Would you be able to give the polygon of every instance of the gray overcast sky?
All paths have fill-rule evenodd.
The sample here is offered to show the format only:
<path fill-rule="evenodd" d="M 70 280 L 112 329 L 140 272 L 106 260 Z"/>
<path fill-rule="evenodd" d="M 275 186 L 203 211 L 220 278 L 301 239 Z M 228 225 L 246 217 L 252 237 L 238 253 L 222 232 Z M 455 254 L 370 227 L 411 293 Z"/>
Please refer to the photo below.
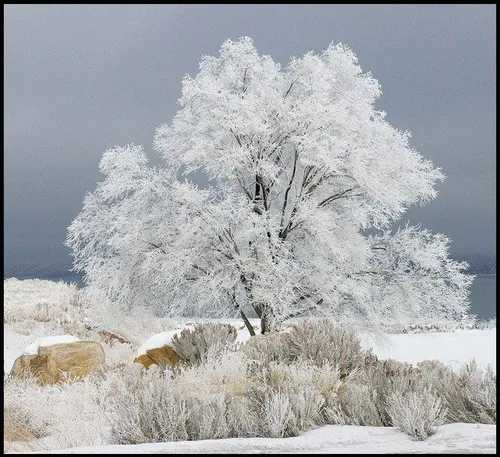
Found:
<path fill-rule="evenodd" d="M 413 147 L 444 170 L 448 178 L 437 186 L 440 196 L 428 205 L 409 209 L 407 219 L 433 231 L 447 234 L 452 240 L 452 253 L 495 252 L 496 212 L 496 5 L 251 5 L 87 5 L 4 5 L 4 267 L 21 263 L 32 264 L 58 261 L 70 265 L 69 250 L 63 246 L 67 227 L 81 209 L 83 197 L 102 179 L 97 167 L 103 152 L 110 147 L 134 142 L 152 153 L 153 129 L 165 122 L 170 123 L 178 108 L 182 76 L 196 74 L 202 54 L 216 55 L 223 41 L 250 35 L 261 54 L 269 54 L 284 66 L 291 56 L 300 56 L 311 50 L 321 52 L 333 41 L 345 43 L 357 54 L 361 67 L 379 80 L 384 93 L 376 108 L 385 110 L 392 126 L 411 131 Z"/>

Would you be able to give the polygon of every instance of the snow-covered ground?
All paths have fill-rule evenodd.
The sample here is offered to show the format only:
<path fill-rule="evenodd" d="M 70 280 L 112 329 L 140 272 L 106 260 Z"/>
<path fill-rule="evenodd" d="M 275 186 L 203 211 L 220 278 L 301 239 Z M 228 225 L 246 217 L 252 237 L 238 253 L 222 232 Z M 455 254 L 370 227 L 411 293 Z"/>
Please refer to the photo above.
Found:
<path fill-rule="evenodd" d="M 374 342 L 368 342 L 365 338 L 364 347 L 373 347 L 373 352 L 380 358 L 385 359 L 389 358 L 410 363 L 414 365 L 421 361 L 436 359 L 456 369 L 475 358 L 480 367 L 484 368 L 489 364 L 496 373 L 496 328 L 481 330 L 459 330 L 452 332 L 439 332 L 408 334 L 393 334 L 387 335 L 387 342 L 378 340 Z"/>
<path fill-rule="evenodd" d="M 496 427 L 492 425 L 455 423 L 440 426 L 436 434 L 423 441 L 414 441 L 407 435 L 395 428 L 383 427 L 325 426 L 294 438 L 246 438 L 141 444 L 137 445 L 104 445 L 55 449 L 59 446 L 49 446 L 47 453 L 118 453 L 122 454 L 143 453 L 350 453 L 496 453 Z M 480 330 L 458 330 L 450 332 L 417 333 L 405 334 L 388 334 L 385 338 L 373 340 L 366 338 L 362 342 L 366 349 L 371 347 L 379 358 L 390 358 L 415 364 L 425 359 L 436 359 L 457 368 L 474 358 L 483 369 L 489 363 L 496 372 L 496 328 Z M 71 335 L 64 335 L 65 331 L 53 326 L 45 327 L 42 321 L 35 326 L 17 326 L 4 323 L 4 370 L 8 373 L 15 359 L 23 353 L 31 352 L 39 346 L 72 339 Z M 136 346 L 138 354 L 167 342 L 180 330 L 170 327 L 167 331 L 144 335 L 142 342 Z M 4 307 L 9 304 L 10 315 L 15 317 L 22 300 L 16 296 L 4 296 Z M 231 323 L 238 328 L 238 341 L 242 342 L 250 336 L 240 321 L 224 319 L 222 323 Z M 25 454 L 31 448 L 19 446 L 11 447 L 9 452 L 16 450 Z M 17 290 L 24 290 L 21 283 L 11 283 Z M 30 299 L 24 292 L 23 303 Z M 46 328 L 51 329 L 49 333 L 43 333 Z M 61 309 L 66 299 L 62 297 Z"/>
<path fill-rule="evenodd" d="M 441 426 L 435 434 L 424 441 L 415 441 L 395 428 L 383 427 L 368 427 L 329 425 L 307 432 L 301 436 L 288 438 L 240 438 L 159 443 L 148 443 L 136 445 L 108 445 L 79 447 L 43 452 L 39 453 L 72 454 L 174 454 L 193 453 L 236 454 L 253 453 L 356 454 L 423 453 L 427 454 L 442 453 L 496 453 L 496 425 L 456 423 Z"/>

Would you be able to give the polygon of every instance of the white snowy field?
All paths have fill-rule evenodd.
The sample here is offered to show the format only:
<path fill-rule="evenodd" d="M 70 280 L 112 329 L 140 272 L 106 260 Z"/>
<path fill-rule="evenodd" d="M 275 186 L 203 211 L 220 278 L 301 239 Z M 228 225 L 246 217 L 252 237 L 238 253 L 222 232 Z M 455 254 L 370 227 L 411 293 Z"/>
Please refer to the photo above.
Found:
<path fill-rule="evenodd" d="M 401 454 L 474 453 L 496 454 L 496 425 L 458 423 L 442 425 L 435 434 L 424 441 L 415 441 L 395 428 L 385 427 L 368 427 L 329 425 L 309 431 L 298 437 L 284 438 L 239 438 L 212 440 L 183 441 L 160 443 L 149 443 L 134 445 L 108 445 L 79 447 L 41 452 L 37 453 L 72 454 L 185 454 L 191 453 L 210 454 L 243 454 L 248 453 L 263 454 L 280 453 L 298 454 Z"/>
<path fill-rule="evenodd" d="M 387 342 L 380 341 L 370 342 L 364 341 L 364 347 L 373 347 L 373 352 L 381 359 L 392 359 L 410 363 L 414 365 L 423 360 L 438 360 L 457 369 L 474 358 L 480 367 L 484 368 L 489 364 L 496 373 L 496 328 L 481 330 L 458 330 L 451 332 L 435 332 L 411 334 L 393 334 L 387 335 Z"/>
<path fill-rule="evenodd" d="M 99 445 L 68 448 L 57 444 L 50 436 L 40 441 L 41 447 L 35 453 L 87 454 L 182 453 L 367 453 L 496 453 L 496 425 L 454 423 L 440 426 L 435 434 L 422 441 L 416 441 L 396 428 L 359 426 L 327 425 L 292 438 L 237 438 L 213 440 L 183 441 L 129 445 Z M 490 365 L 496 373 L 496 327 L 482 330 L 461 330 L 442 332 L 399 334 L 389 334 L 383 339 L 371 340 L 364 337 L 363 344 L 365 348 L 373 348 L 373 352 L 381 359 L 390 358 L 415 364 L 423 360 L 436 359 L 456 369 L 475 358 L 481 368 Z M 4 307 L 8 317 L 4 322 L 4 371 L 8 373 L 15 359 L 23 353 L 33 352 L 33 348 L 44 341 L 46 345 L 58 340 L 57 336 L 67 334 L 68 327 L 63 327 L 54 319 L 50 320 L 44 316 L 29 320 L 20 307 L 42 309 L 46 299 L 55 306 L 49 311 L 56 316 L 59 308 L 68 311 L 66 290 L 47 281 L 37 283 L 20 281 L 4 283 Z M 136 338 L 134 351 L 139 352 L 171 338 L 176 331 L 177 322 L 173 321 L 170 325 Z M 29 444 L 16 442 L 3 452 L 16 453 L 28 453 L 34 449 Z M 239 329 L 238 340 L 243 341 L 249 337 L 240 321 L 223 319 L 224 323 L 232 322 Z M 145 328 L 139 322 L 137 328 Z"/>

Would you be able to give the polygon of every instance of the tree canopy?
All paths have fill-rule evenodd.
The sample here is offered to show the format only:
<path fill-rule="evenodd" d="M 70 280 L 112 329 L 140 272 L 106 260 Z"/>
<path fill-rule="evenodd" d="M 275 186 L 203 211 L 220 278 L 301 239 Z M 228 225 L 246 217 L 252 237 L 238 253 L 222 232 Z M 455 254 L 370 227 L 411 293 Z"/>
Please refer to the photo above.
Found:
<path fill-rule="evenodd" d="M 73 250 L 75 270 L 84 271 L 87 282 L 121 304 L 145 304 L 166 315 L 199 314 L 212 317 L 241 316 L 245 321 L 254 314 L 261 319 L 262 333 L 296 316 L 325 316 L 377 325 L 390 320 L 406 320 L 425 315 L 443 319 L 458 319 L 467 312 L 471 276 L 466 274 L 467 264 L 448 258 L 449 238 L 414 226 L 394 227 L 411 204 L 424 204 L 436 197 L 435 182 L 445 179 L 443 173 L 409 145 L 410 134 L 392 127 L 374 105 L 382 92 L 377 80 L 362 71 L 353 52 L 343 44 L 331 45 L 323 52 L 292 59 L 283 70 L 270 56 L 260 56 L 249 37 L 224 42 L 217 57 L 203 56 L 196 77 L 184 77 L 179 109 L 172 122 L 156 128 L 154 148 L 164 159 L 164 167 L 149 167 L 143 147 L 131 145 L 106 150 L 99 167 L 106 178 L 85 198 L 82 211 L 69 226 L 67 244 Z M 195 176 L 205 175 L 209 184 L 203 187 Z"/>

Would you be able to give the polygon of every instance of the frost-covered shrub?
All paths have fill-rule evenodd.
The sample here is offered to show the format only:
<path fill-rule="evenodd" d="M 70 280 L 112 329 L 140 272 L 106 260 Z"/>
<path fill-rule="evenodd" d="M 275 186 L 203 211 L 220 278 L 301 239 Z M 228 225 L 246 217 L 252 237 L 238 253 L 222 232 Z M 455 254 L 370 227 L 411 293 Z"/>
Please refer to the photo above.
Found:
<path fill-rule="evenodd" d="M 484 371 L 480 369 L 476 361 L 472 358 L 472 361 L 464 366 L 457 372 L 437 361 L 427 361 L 419 363 L 418 366 L 427 382 L 435 388 L 448 411 L 446 419 L 448 423 L 458 422 L 473 423 L 496 424 L 496 376 L 489 364 Z"/>
<path fill-rule="evenodd" d="M 338 366 L 341 378 L 347 376 L 350 372 L 363 365 L 366 355 L 361 346 L 361 344 L 353 329 L 334 323 L 330 320 L 326 319 L 314 320 L 316 319 L 305 319 L 293 326 L 289 335 L 289 346 L 290 356 L 294 359 L 312 360 L 315 364 L 320 365 L 327 363 Z"/>
<path fill-rule="evenodd" d="M 204 361 L 210 356 L 216 356 L 225 352 L 232 347 L 236 339 L 237 333 L 236 328 L 228 324 L 214 323 L 197 324 L 193 329 L 183 329 L 180 335 L 174 335 L 170 345 L 179 355 L 183 360 L 191 364 L 199 364 Z"/>
<path fill-rule="evenodd" d="M 175 377 L 175 384 L 180 396 L 184 397 L 195 396 L 200 396 L 206 394 L 222 392 L 226 393 L 232 397 L 238 397 L 245 396 L 248 385 L 250 381 L 247 376 L 247 361 L 237 353 L 229 352 L 222 359 L 216 358 L 210 358 L 205 363 L 198 365 L 188 366 L 179 370 Z"/>
<path fill-rule="evenodd" d="M 321 367 L 316 366 L 309 362 L 299 361 L 291 364 L 271 362 L 264 372 L 266 384 L 272 391 L 283 393 L 288 399 L 294 418 L 288 425 L 289 432 L 294 436 L 315 425 L 323 425 L 322 410 L 325 403 L 325 396 L 332 390 L 336 389 L 339 383 L 338 372 L 335 368 L 328 365 Z M 329 373 L 331 379 L 326 379 Z"/>
<path fill-rule="evenodd" d="M 199 365 L 187 366 L 174 373 L 167 370 L 163 372 L 157 368 L 141 372 L 138 378 L 121 381 L 115 377 L 116 386 L 109 390 L 114 413 L 113 440 L 118 443 L 129 444 L 150 441 L 187 439 L 192 440 L 237 437 L 266 436 L 272 437 L 293 436 L 324 423 L 322 412 L 325 401 L 321 388 L 326 393 L 338 380 L 338 374 L 332 369 L 333 382 L 328 383 L 325 378 L 327 369 L 304 363 L 290 367 L 284 364 L 272 364 L 271 368 L 262 366 L 257 374 L 248 369 L 249 360 L 238 353 L 229 353 L 222 359 L 210 359 Z"/>
<path fill-rule="evenodd" d="M 105 353 L 105 362 L 107 370 L 113 370 L 124 367 L 132 362 L 136 357 L 136 350 L 131 344 L 127 343 L 121 343 L 117 341 L 111 342 L 100 342 L 103 348 Z"/>
<path fill-rule="evenodd" d="M 325 397 L 326 403 L 323 413 L 326 423 L 344 425 L 387 426 L 391 426 L 391 420 L 386 410 L 387 397 L 398 389 L 403 389 L 418 382 L 417 376 L 413 372 L 411 365 L 393 360 L 379 360 L 375 358 L 367 358 L 364 365 L 349 373 L 342 381 L 339 387 L 329 395 Z"/>
<path fill-rule="evenodd" d="M 441 405 L 441 401 L 434 388 L 429 387 L 421 371 L 408 364 L 389 359 L 390 360 L 376 360 L 353 372 L 346 378 L 337 392 L 337 404 L 329 405 L 325 410 L 325 419 L 328 423 L 354 425 L 377 426 L 398 426 L 405 432 L 418 439 L 423 439 L 432 434 L 443 421 L 447 410 Z M 418 411 L 412 409 L 419 407 Z"/>
<path fill-rule="evenodd" d="M 190 414 L 186 401 L 175 395 L 171 373 L 167 370 L 159 370 L 156 366 L 144 372 L 131 382 L 115 378 L 112 390 L 112 406 L 114 413 L 114 419 L 111 431 L 111 440 L 121 444 L 135 444 L 147 442 L 154 442 L 180 440 L 188 440 L 188 434 L 186 428 L 186 422 Z"/>
<path fill-rule="evenodd" d="M 481 328 L 482 324 L 481 321 L 478 321 L 476 316 L 467 314 L 458 320 L 441 319 L 432 314 L 431 315 L 415 317 L 407 321 L 400 321 L 396 322 L 392 321 L 388 321 L 381 326 L 386 333 L 413 333 L 450 332 L 461 330 L 474 329 Z M 490 323 L 488 326 L 483 328 L 491 328 Z"/>
<path fill-rule="evenodd" d="M 226 395 L 222 392 L 212 393 L 206 395 L 201 395 L 189 397 L 186 400 L 190 412 L 190 416 L 187 420 L 187 429 L 189 438 L 194 440 L 205 439 L 212 439 L 225 438 L 229 436 L 231 428 L 227 420 L 227 410 Z"/>
<path fill-rule="evenodd" d="M 252 399 L 247 392 L 247 396 L 226 396 L 227 406 L 227 422 L 230 429 L 229 432 L 229 436 L 234 437 L 253 437 L 260 436 L 259 424 L 260 420 L 259 411 Z"/>
<path fill-rule="evenodd" d="M 200 439 L 259 436 L 259 410 L 253 396 L 249 394 L 252 385 L 248 377 L 247 361 L 237 353 L 229 352 L 222 358 L 209 358 L 205 363 L 186 367 L 176 374 L 174 381 L 176 392 L 179 397 L 186 399 L 191 414 L 187 423 L 187 428 L 190 439 Z"/>
<path fill-rule="evenodd" d="M 381 425 L 389 427 L 392 423 L 391 419 L 387 412 L 387 402 L 390 395 L 397 390 L 401 390 L 410 389 L 410 386 L 416 386 L 419 380 L 417 371 L 409 364 L 405 362 L 401 362 L 392 359 L 378 360 L 374 363 L 368 365 L 353 378 L 363 384 L 367 385 L 368 389 L 371 394 L 371 398 L 381 420 Z"/>
<path fill-rule="evenodd" d="M 343 381 L 337 392 L 336 403 L 330 404 L 325 410 L 324 414 L 326 423 L 344 425 L 379 426 L 383 425 L 381 417 L 376 404 L 373 391 L 370 386 L 361 382 L 359 377 L 351 375 Z"/>
<path fill-rule="evenodd" d="M 114 422 L 112 430 L 113 441 L 122 444 L 130 444 L 155 441 L 191 440 L 240 436 L 255 436 L 258 432 L 258 417 L 254 410 L 250 400 L 246 400 L 246 364 L 237 353 L 228 353 L 224 359 L 210 358 L 203 364 L 188 366 L 174 373 L 154 367 L 131 376 L 127 369 L 123 380 L 115 376 L 114 387 L 110 392 L 114 413 Z"/>
<path fill-rule="evenodd" d="M 12 404 L 6 405 L 4 403 L 4 441 L 31 441 L 44 436 L 43 428 L 36 424 L 31 415 L 31 411 L 25 407 L 10 403 Z"/>
<path fill-rule="evenodd" d="M 263 334 L 259 334 L 250 338 L 242 347 L 241 350 L 249 359 L 260 362 L 266 365 L 275 361 L 290 362 L 294 359 L 290 353 L 289 337 L 289 333 L 285 332 L 270 332 Z"/>
<path fill-rule="evenodd" d="M 417 391 L 396 391 L 390 394 L 387 400 L 387 412 L 392 421 L 392 425 L 396 427 L 416 440 L 424 440 L 435 433 L 438 427 L 443 424 L 446 413 L 446 409 L 442 405 L 441 398 L 429 388 L 424 388 Z"/>
<path fill-rule="evenodd" d="M 314 386 L 305 386 L 289 394 L 290 402 L 295 419 L 295 428 L 292 428 L 293 437 L 308 430 L 313 427 L 324 425 L 322 411 L 325 404 L 325 399 Z"/>
<path fill-rule="evenodd" d="M 265 396 L 262 406 L 261 416 L 261 427 L 263 436 L 274 438 L 278 438 L 294 436 L 293 429 L 296 429 L 295 424 L 296 418 L 293 413 L 289 398 L 287 395 L 278 391 L 269 391 Z"/>
<path fill-rule="evenodd" d="M 37 325 L 41 323 L 64 324 L 69 327 L 73 324 L 78 325 L 83 319 L 88 303 L 82 293 L 75 284 L 70 284 L 37 279 L 19 280 L 13 278 L 4 280 L 4 323 L 22 325 L 29 329 L 29 322 Z"/>
<path fill-rule="evenodd" d="M 462 418 L 460 422 L 475 422 L 488 424 L 496 424 L 496 375 L 488 364 L 484 371 L 479 369 L 477 362 L 473 359 L 469 364 L 467 364 L 460 370 L 458 379 L 459 385 L 463 387 L 462 391 L 463 395 L 461 402 L 467 408 L 453 408 L 450 418 L 455 419 Z M 454 402 L 449 402 L 451 407 Z"/>
<path fill-rule="evenodd" d="M 337 388 L 340 384 L 338 370 L 328 364 L 320 367 L 304 360 L 291 363 L 277 362 L 271 362 L 267 365 L 262 364 L 252 377 L 252 391 L 251 396 L 255 399 L 255 403 L 262 410 L 260 414 L 268 418 L 262 424 L 262 434 L 273 437 L 277 429 L 269 426 L 272 416 L 278 420 L 276 427 L 288 436 L 295 436 L 312 427 L 324 424 L 323 413 L 327 397 L 335 397 Z M 290 408 L 291 415 L 288 421 L 281 423 L 279 419 L 281 417 L 284 421 L 287 416 L 282 416 L 287 409 L 274 409 L 272 413 L 265 411 L 266 405 L 273 405 L 276 398 L 274 394 L 279 394 L 286 399 L 286 403 Z"/>
<path fill-rule="evenodd" d="M 40 417 L 33 413 L 33 410 L 36 406 L 36 393 L 41 389 L 35 380 L 11 378 L 5 378 L 4 387 L 4 442 L 19 441 L 33 441 L 48 434 L 46 425 Z"/>
<path fill-rule="evenodd" d="M 321 395 L 326 396 L 337 390 L 340 384 L 338 369 L 334 366 L 326 364 L 320 367 L 309 361 L 300 360 L 292 363 L 280 362 L 272 362 L 267 365 L 260 365 L 260 370 L 257 370 L 252 380 L 275 391 L 291 392 L 295 392 L 307 387 L 314 387 Z"/>
<path fill-rule="evenodd" d="M 57 438 L 62 448 L 69 447 L 106 444 L 108 437 L 108 425 L 104 414 L 106 410 L 104 405 L 107 400 L 106 384 L 102 382 L 104 378 L 89 376 L 82 381 L 70 382 L 46 388 L 46 400 L 45 405 L 52 405 L 44 411 L 50 415 L 50 430 Z"/>
<path fill-rule="evenodd" d="M 496 317 L 492 317 L 492 318 L 484 320 L 478 321 L 477 326 L 478 329 L 484 330 L 496 328 Z"/>
<path fill-rule="evenodd" d="M 26 412 L 30 419 L 30 423 L 40 436 L 52 436 L 61 448 L 78 446 L 103 444 L 107 442 L 107 431 L 105 402 L 107 398 L 106 384 L 102 382 L 104 378 L 88 377 L 80 381 L 67 382 L 52 386 L 40 386 L 34 382 L 21 380 L 14 378 L 7 378 L 4 384 L 5 399 L 10 408 L 17 408 Z"/>
<path fill-rule="evenodd" d="M 299 360 L 308 361 L 319 366 L 326 364 L 338 367 L 341 377 L 345 377 L 348 373 L 364 364 L 367 354 L 362 348 L 359 340 L 352 329 L 334 323 L 327 319 L 301 319 L 298 323 L 292 326 L 289 332 L 273 332 L 253 337 L 243 346 L 242 350 L 250 359 L 259 361 L 265 364 L 275 361 L 290 363 Z"/>

